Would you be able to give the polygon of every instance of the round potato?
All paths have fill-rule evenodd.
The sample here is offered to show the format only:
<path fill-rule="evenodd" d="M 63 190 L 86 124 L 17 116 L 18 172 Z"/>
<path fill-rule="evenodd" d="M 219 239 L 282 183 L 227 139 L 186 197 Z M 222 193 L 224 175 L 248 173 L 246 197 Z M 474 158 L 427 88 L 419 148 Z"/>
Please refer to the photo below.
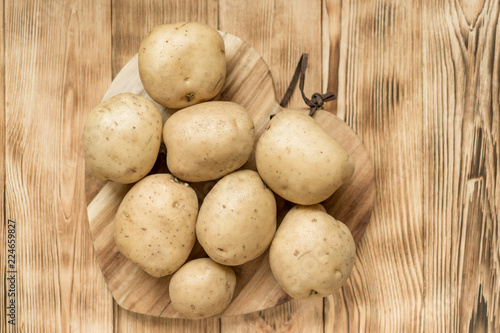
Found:
<path fill-rule="evenodd" d="M 306 112 L 295 110 L 285 110 L 275 115 L 271 120 L 268 127 L 258 140 L 255 150 L 255 155 L 257 170 L 267 185 L 277 194 L 283 198 L 297 204 L 308 205 L 319 203 L 327 199 L 354 174 L 354 162 L 340 145 L 311 117 Z"/>
<path fill-rule="evenodd" d="M 234 102 L 218 101 L 211 101 L 202 103 L 182 109 L 170 116 L 164 125 L 163 136 L 167 152 L 167 164 L 170 172 L 180 179 L 191 182 L 197 182 L 218 179 L 243 166 L 251 155 L 255 140 L 255 129 L 252 119 L 244 107 Z"/>
<path fill-rule="evenodd" d="M 269 260 L 272 272 L 278 282 L 288 295 L 296 299 L 308 299 L 327 296 L 333 293 L 342 286 L 350 275 L 355 259 L 355 243 L 349 229 L 341 222 L 336 220 L 326 212 L 322 205 L 317 204 L 310 206 L 295 205 L 286 215 L 278 229 L 270 247 Z"/>
<path fill-rule="evenodd" d="M 185 264 L 176 272 L 172 276 L 169 286 L 169 293 L 172 305 L 174 309 L 186 317 L 192 319 L 197 319 L 206 318 L 217 314 L 226 309 L 233 297 L 236 284 L 236 275 L 232 268 L 219 264 L 208 258 L 201 258 L 190 261 Z"/>
<path fill-rule="evenodd" d="M 226 76 L 226 60 L 224 40 L 218 31 L 205 24 L 194 22 L 180 22 L 178 23 L 159 25 L 153 28 L 141 42 L 138 54 L 138 64 L 140 79 L 146 91 L 153 100 L 168 108 L 177 109 L 182 108 L 212 99 L 220 92 L 224 84 Z"/>
<path fill-rule="evenodd" d="M 276 229 L 277 211 L 275 198 L 273 193 L 262 181 L 257 172 L 250 170 L 240 170 L 227 175 L 217 182 L 207 195 L 201 205 L 196 226 L 196 234 L 199 242 L 206 252 L 214 261 L 226 265 L 240 265 L 258 257 L 268 248 L 273 238 Z"/>
<path fill-rule="evenodd" d="M 181 183 L 172 174 L 154 174 L 146 177 L 134 185 L 124 197 L 114 218 L 114 238 L 119 251 L 126 257 L 141 267 L 144 271 L 153 276 L 158 277 L 169 275 L 176 271 L 187 259 L 195 243 L 195 226 L 198 210 L 198 200 L 194 190 L 185 183 Z"/>
<path fill-rule="evenodd" d="M 130 93 L 121 93 L 104 101 L 91 111 L 84 127 L 82 139 L 82 145 L 84 157 L 87 166 L 94 176 L 102 180 L 108 180 L 124 184 L 133 183 L 145 177 L 152 169 L 157 159 L 161 142 L 162 132 L 162 118 L 160 112 L 153 102 L 141 96 Z"/>

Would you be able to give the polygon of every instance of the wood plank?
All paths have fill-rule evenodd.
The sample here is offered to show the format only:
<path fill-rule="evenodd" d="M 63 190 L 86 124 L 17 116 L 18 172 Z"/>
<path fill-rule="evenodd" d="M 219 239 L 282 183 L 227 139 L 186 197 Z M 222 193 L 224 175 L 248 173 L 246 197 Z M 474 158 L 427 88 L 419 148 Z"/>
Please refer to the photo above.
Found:
<path fill-rule="evenodd" d="M 424 290 L 423 271 L 424 240 L 422 230 L 427 223 L 422 209 L 424 194 L 422 168 L 424 153 L 423 141 L 425 128 L 422 117 L 422 89 L 421 10 L 419 2 L 384 1 L 342 1 L 337 114 L 351 126 L 364 142 L 374 161 L 377 196 L 373 215 L 365 234 L 358 245 L 356 262 L 350 278 L 343 289 L 325 300 L 325 332 L 349 331 L 366 332 L 406 332 L 423 331 L 424 310 L 423 305 Z M 328 2 L 336 8 L 338 3 Z"/>
<path fill-rule="evenodd" d="M 408 183 L 407 166 L 385 181 L 388 191 L 380 191 L 373 219 L 361 244 L 358 255 L 370 263 L 379 258 L 383 279 L 378 279 L 376 273 L 355 268 L 350 284 L 339 294 L 327 299 L 325 327 L 332 331 L 344 329 L 386 331 L 498 331 L 499 292 L 498 271 L 498 212 L 499 96 L 498 82 L 499 54 L 499 5 L 493 1 L 474 2 L 473 6 L 462 1 L 449 4 L 429 1 L 421 8 L 415 4 L 407 10 L 387 2 L 383 5 L 350 3 L 343 7 L 342 19 L 348 18 L 353 21 L 345 25 L 345 59 L 353 65 L 340 73 L 346 89 L 339 99 L 339 111 L 349 119 L 349 101 L 372 101 L 378 118 L 390 121 L 376 127 L 383 128 L 395 138 L 400 136 L 394 122 L 405 114 L 417 128 L 410 131 L 416 141 L 390 145 L 376 137 L 373 129 L 365 130 L 357 123 L 359 111 L 350 121 L 362 137 L 368 137 L 367 142 L 379 142 L 380 148 L 373 150 L 380 177 L 387 166 L 388 159 L 406 155 L 408 160 L 421 161 L 409 170 L 422 175 L 412 188 L 418 189 L 417 183 L 421 181 L 423 187 L 412 196 L 395 202 L 389 198 L 398 185 Z M 409 246 L 396 245 L 392 260 L 372 246 L 376 238 L 409 223 L 410 228 L 405 233 L 415 245 L 416 253 Z M 381 71 L 381 78 L 368 94 L 362 90 L 355 68 L 363 65 L 371 71 Z M 402 74 L 411 80 L 398 89 L 392 84 L 376 88 L 386 80 L 385 73 Z M 404 207 L 421 209 L 423 216 L 396 221 Z M 367 16 L 382 19 L 367 31 L 362 19 Z M 393 108 L 396 93 L 410 106 Z M 400 43 L 402 49 L 408 49 L 415 55 L 401 54 L 390 48 Z M 384 72 L 384 65 L 391 63 L 387 54 L 382 49 L 399 56 Z M 391 29 L 391 26 L 415 27 L 415 31 Z M 363 34 L 367 34 L 379 45 L 370 45 Z M 369 57 L 374 57 L 383 63 L 373 65 Z M 404 263 L 411 259 L 414 263 L 412 270 Z M 433 29 L 420 29 L 419 21 Z M 387 244 L 395 244 L 395 239 L 386 237 Z M 421 65 L 422 77 L 417 73 Z M 419 154 L 417 143 L 422 146 Z M 402 71 L 404 62 L 408 67 Z M 393 272 L 389 277 L 384 272 Z"/>
<path fill-rule="evenodd" d="M 187 1 L 181 0 L 175 0 L 161 1 L 157 0 L 137 1 L 133 1 L 117 0 L 112 2 L 113 9 L 112 11 L 113 65 L 113 77 L 115 77 L 118 73 L 137 52 L 141 41 L 151 28 L 157 25 L 162 24 L 184 21 L 193 21 L 205 23 L 214 28 L 218 28 L 217 4 L 217 0 L 191 0 Z"/>
<path fill-rule="evenodd" d="M 195 1 L 174 0 L 162 1 L 158 0 L 136 1 L 112 0 L 112 54 L 113 78 L 117 75 L 121 68 L 137 53 L 140 41 L 154 25 L 183 21 L 198 21 L 208 24 L 214 28 L 218 28 L 217 5 L 217 0 Z M 142 315 L 127 311 L 115 305 L 115 317 L 114 328 L 116 332 L 167 331 L 176 331 L 196 332 L 219 331 L 219 319 L 213 319 L 199 321 L 193 321 L 178 319 L 168 319 Z"/>
<path fill-rule="evenodd" d="M 81 208 L 81 200 L 85 195 L 84 183 L 80 181 L 85 169 L 80 150 L 80 134 L 83 129 L 85 115 L 94 107 L 98 94 L 109 80 L 110 69 L 108 63 L 98 64 L 103 59 L 109 58 L 110 39 L 107 34 L 101 35 L 103 31 L 110 32 L 110 6 L 107 2 L 82 3 L 74 0 L 62 7 L 62 24 L 61 39 L 65 42 L 60 46 L 64 47 L 60 96 L 61 109 L 57 126 L 61 127 L 56 140 L 59 150 L 56 160 L 61 160 L 61 165 L 57 171 L 58 187 L 57 200 L 59 208 L 56 212 L 57 230 L 62 237 L 57 238 L 59 265 L 60 291 L 62 313 L 61 318 L 61 330 L 75 330 L 88 331 L 111 328 L 112 320 L 111 300 L 105 284 L 99 275 L 100 270 L 94 253 L 86 217 L 86 209 Z M 88 295 L 83 287 L 93 286 Z M 94 24 L 96 19 L 102 24 Z M 79 204 L 76 208 L 75 201 Z"/>
<path fill-rule="evenodd" d="M 276 95 L 276 101 L 280 101 L 286 90 L 292 77 L 301 54 L 305 52 L 309 54 L 309 65 L 306 73 L 305 88 L 305 95 L 310 98 L 314 92 L 323 92 L 322 67 L 323 62 L 322 45 L 322 23 L 321 18 L 322 4 L 320 0 L 304 2 L 299 0 L 287 1 L 268 1 L 236 2 L 224 0 L 219 0 L 219 29 L 238 36 L 254 47 L 268 65 L 274 79 Z M 221 331 L 226 332 L 237 332 L 260 331 L 268 332 L 289 330 L 294 331 L 320 332 L 323 328 L 323 301 L 319 300 L 304 302 L 294 301 L 275 308 L 247 315 L 221 318 Z M 306 107 L 297 88 L 286 107 L 297 108 Z"/>
<path fill-rule="evenodd" d="M 2 287 L 3 297 L 0 298 L 0 308 L 4 310 L 0 312 L 0 331 L 4 332 L 13 331 L 13 328 L 9 321 L 15 319 L 16 299 L 14 289 L 15 284 L 10 283 L 11 274 L 6 273 L 15 269 L 15 225 L 9 224 L 8 217 L 5 213 L 5 191 L 1 191 L 0 197 L 0 272 Z M 6 108 L 5 95 L 5 51 L 4 6 L 0 6 L 0 101 L 0 166 L 0 186 L 3 190 L 5 186 L 5 152 L 6 148 L 5 143 L 5 134 L 6 130 L 5 121 L 5 112 Z M 9 236 L 10 232 L 13 235 Z M 11 300 L 14 302 L 12 305 Z"/>
<path fill-rule="evenodd" d="M 5 170 L 6 215 L 16 223 L 16 286 L 17 290 L 16 329 L 44 331 L 106 331 L 112 327 L 112 302 L 94 255 L 86 218 L 86 206 L 84 200 L 84 165 L 80 150 L 79 132 L 83 129 L 84 116 L 97 102 L 109 83 L 111 75 L 109 63 L 102 60 L 110 58 L 110 3 L 99 1 L 89 1 L 82 4 L 78 1 L 52 2 L 22 1 L 5 1 L 5 80 L 10 83 L 5 87 L 5 121 L 6 135 Z"/>
<path fill-rule="evenodd" d="M 323 92 L 322 81 L 322 67 L 323 61 L 322 56 L 322 24 L 321 20 L 322 6 L 322 0 L 317 0 L 305 2 L 300 0 L 286 1 L 274 1 L 264 0 L 252 2 L 237 2 L 226 0 L 219 0 L 219 28 L 242 39 L 254 47 L 268 65 L 274 79 L 277 101 L 280 102 L 289 84 L 301 55 L 304 52 L 309 54 L 309 65 L 306 73 L 305 88 L 305 94 L 309 99 L 316 92 Z M 287 107 L 292 108 L 306 107 L 297 88 L 296 93 L 292 95 Z"/>
<path fill-rule="evenodd" d="M 499 70 L 500 66 L 500 5 L 498 1 L 456 1 L 446 4 L 439 1 L 429 1 L 424 8 L 422 21 L 435 28 L 422 30 L 423 50 L 423 97 L 423 120 L 426 125 L 424 140 L 425 153 L 423 166 L 425 199 L 423 209 L 426 213 L 424 265 L 426 291 L 423 300 L 426 308 L 425 331 L 436 329 L 436 321 L 444 331 L 500 332 L 500 265 L 499 248 L 500 178 L 498 174 L 500 150 Z"/>

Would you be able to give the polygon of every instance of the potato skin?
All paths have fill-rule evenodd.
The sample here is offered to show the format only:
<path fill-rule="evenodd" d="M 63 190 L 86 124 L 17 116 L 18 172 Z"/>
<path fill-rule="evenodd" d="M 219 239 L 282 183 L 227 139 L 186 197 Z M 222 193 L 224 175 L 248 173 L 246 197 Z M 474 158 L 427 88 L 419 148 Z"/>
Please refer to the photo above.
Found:
<path fill-rule="evenodd" d="M 335 191 L 351 177 L 354 172 L 354 162 L 340 145 L 326 132 L 320 126 L 316 121 L 305 112 L 297 110 L 284 110 L 272 118 L 267 129 L 258 140 L 255 150 L 256 165 L 259 173 L 267 185 L 277 194 L 283 198 L 297 204 L 310 205 L 322 202 L 332 195 Z"/>
<path fill-rule="evenodd" d="M 144 271 L 153 276 L 158 277 L 169 275 L 176 271 L 187 259 L 195 243 L 195 226 L 198 210 L 198 200 L 194 190 L 186 184 L 179 182 L 172 174 L 154 174 L 146 177 L 135 184 L 124 197 L 114 218 L 114 238 L 119 251 L 126 257 L 141 267 Z"/>
<path fill-rule="evenodd" d="M 354 240 L 347 226 L 341 222 L 336 220 L 326 212 L 322 205 L 317 204 L 312 206 L 295 205 L 287 214 L 280 225 L 270 247 L 269 260 L 272 272 L 278 282 L 288 295 L 296 299 L 310 299 L 327 296 L 333 293 L 341 287 L 349 277 L 355 261 L 356 248 Z"/>
<path fill-rule="evenodd" d="M 139 75 L 145 89 L 151 98 L 167 108 L 177 109 L 182 108 L 212 99 L 220 92 L 224 84 L 226 76 L 226 60 L 224 40 L 218 31 L 205 24 L 196 22 L 180 22 L 155 26 L 141 42 L 138 54 Z"/>
<path fill-rule="evenodd" d="M 170 172 L 180 179 L 191 182 L 197 182 L 218 179 L 243 166 L 249 158 L 252 152 L 255 140 L 255 130 L 253 121 L 245 108 L 237 103 L 222 101 L 212 101 L 198 104 L 178 111 L 168 118 L 164 125 L 163 136 L 167 152 L 167 164 Z"/>
<path fill-rule="evenodd" d="M 265 186 L 257 172 L 250 170 L 240 170 L 227 175 L 217 182 L 207 195 L 201 205 L 196 226 L 196 233 L 198 240 L 210 258 L 219 263 L 232 266 L 242 264 L 260 256 L 269 246 L 276 230 L 277 209 L 274 195 L 270 189 Z"/>
<path fill-rule="evenodd" d="M 173 275 L 169 285 L 169 293 L 172 305 L 176 311 L 191 319 L 199 319 L 213 316 L 223 311 L 230 303 L 233 297 L 236 284 L 236 275 L 232 268 L 227 266 L 221 265 L 208 258 L 201 258 L 190 261 L 185 264 L 176 272 Z"/>
<path fill-rule="evenodd" d="M 161 142 L 162 130 L 162 120 L 160 112 L 153 102 L 139 95 L 128 93 L 122 93 L 105 100 L 91 111 L 84 127 L 82 138 L 82 147 L 86 164 L 94 176 L 102 180 L 108 180 L 124 184 L 133 183 L 141 179 L 149 173 L 156 162 Z"/>

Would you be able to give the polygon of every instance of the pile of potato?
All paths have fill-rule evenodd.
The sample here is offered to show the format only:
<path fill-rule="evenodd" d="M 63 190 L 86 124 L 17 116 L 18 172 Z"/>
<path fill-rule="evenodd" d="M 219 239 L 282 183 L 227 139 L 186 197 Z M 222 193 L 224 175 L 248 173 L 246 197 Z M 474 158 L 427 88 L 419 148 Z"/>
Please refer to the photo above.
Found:
<path fill-rule="evenodd" d="M 348 228 L 328 214 L 320 203 L 332 195 L 354 173 L 354 163 L 338 143 L 304 112 L 284 109 L 273 117 L 264 133 L 257 141 L 253 120 L 245 108 L 233 102 L 215 100 L 224 85 L 226 74 L 225 42 L 217 30 L 193 21 L 156 26 L 142 41 L 138 54 L 139 74 L 145 90 L 155 102 L 177 111 L 163 123 L 160 111 L 150 99 L 130 93 L 122 93 L 102 102 L 90 114 L 83 131 L 83 150 L 87 166 L 98 179 L 133 185 L 120 204 L 114 222 L 116 244 L 121 253 L 154 277 L 172 275 L 169 287 L 171 303 L 176 310 L 189 318 L 206 318 L 222 312 L 231 302 L 237 281 L 233 266 L 241 265 L 260 256 L 268 249 L 271 269 L 277 281 L 290 296 L 300 299 L 328 296 L 342 286 L 350 275 L 355 256 L 355 243 Z M 217 181 L 200 204 L 191 184 L 210 180 Z M 169 173 L 151 173 L 163 141 L 166 148 L 166 161 Z M 277 195 L 295 204 L 277 227 Z M 209 257 L 187 260 L 197 239 Z M 256 171 L 242 168 L 249 158 L 255 152 Z"/>

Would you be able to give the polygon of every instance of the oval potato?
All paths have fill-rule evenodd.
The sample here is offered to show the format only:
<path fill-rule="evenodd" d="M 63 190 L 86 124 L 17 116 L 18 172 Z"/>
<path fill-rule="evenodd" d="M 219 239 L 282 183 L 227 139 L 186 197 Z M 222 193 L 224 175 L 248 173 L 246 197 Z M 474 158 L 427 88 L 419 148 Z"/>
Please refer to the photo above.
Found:
<path fill-rule="evenodd" d="M 126 257 L 141 267 L 144 271 L 153 276 L 158 277 L 169 275 L 176 271 L 187 259 L 195 243 L 195 226 L 198 210 L 198 199 L 194 190 L 185 183 L 181 183 L 172 174 L 154 174 L 146 177 L 135 184 L 124 197 L 114 218 L 114 238 L 119 251 Z"/>
<path fill-rule="evenodd" d="M 350 274 L 355 261 L 356 248 L 354 240 L 347 226 L 334 218 L 326 212 L 323 206 L 317 204 L 309 206 L 296 205 L 286 214 L 275 235 L 269 251 L 269 260 L 272 272 L 278 282 L 288 295 L 296 299 L 308 299 L 328 296 L 344 285 Z"/>
<path fill-rule="evenodd" d="M 128 93 L 121 93 L 104 101 L 91 111 L 84 127 L 82 139 L 83 152 L 86 165 L 95 177 L 102 180 L 108 180 L 124 184 L 133 183 L 141 179 L 149 173 L 157 160 L 162 136 L 162 120 L 160 112 L 153 102 L 139 95 Z"/>
<path fill-rule="evenodd" d="M 255 150 L 255 155 L 257 170 L 267 185 L 277 194 L 283 198 L 297 204 L 308 205 L 319 203 L 327 199 L 354 174 L 354 163 L 343 148 L 311 117 L 305 112 L 297 110 L 283 110 L 275 115 L 271 120 L 268 127 L 258 140 Z"/>
<path fill-rule="evenodd" d="M 210 317 L 219 313 L 226 309 L 233 297 L 236 284 L 236 275 L 232 268 L 219 264 L 208 258 L 200 258 L 188 262 L 173 274 L 169 286 L 169 292 L 171 303 L 175 310 L 182 314 L 189 319 L 198 319 Z"/>
<path fill-rule="evenodd" d="M 226 60 L 224 40 L 218 31 L 205 24 L 196 22 L 180 22 L 155 26 L 141 42 L 138 54 L 138 64 L 140 79 L 146 91 L 153 100 L 168 108 L 177 109 L 182 108 L 212 99 L 220 92 L 224 84 L 226 76 Z"/>
<path fill-rule="evenodd" d="M 277 211 L 275 197 L 271 190 L 265 186 L 257 172 L 250 170 L 240 170 L 227 175 L 217 182 L 207 195 L 201 205 L 196 226 L 196 234 L 199 242 L 206 252 L 214 261 L 226 265 L 240 265 L 258 257 L 268 248 L 273 238 L 276 229 Z"/>
<path fill-rule="evenodd" d="M 245 108 L 237 103 L 222 101 L 212 101 L 198 104 L 178 111 L 168 118 L 164 125 L 163 136 L 167 152 L 167 164 L 170 172 L 180 179 L 191 182 L 197 182 L 218 179 L 244 165 L 251 155 L 255 140 L 255 130 L 253 121 Z"/>

